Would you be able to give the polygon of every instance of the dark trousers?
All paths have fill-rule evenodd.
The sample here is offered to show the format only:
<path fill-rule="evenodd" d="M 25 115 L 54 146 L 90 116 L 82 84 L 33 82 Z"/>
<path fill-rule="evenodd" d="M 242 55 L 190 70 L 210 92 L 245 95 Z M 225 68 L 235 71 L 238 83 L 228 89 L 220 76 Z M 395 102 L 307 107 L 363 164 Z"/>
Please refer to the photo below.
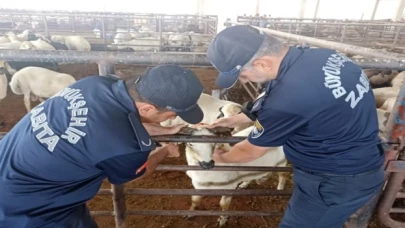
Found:
<path fill-rule="evenodd" d="M 374 196 L 384 186 L 384 173 L 383 168 L 362 174 L 349 176 L 341 176 L 306 172 L 294 167 L 294 190 L 283 218 L 278 228 L 342 228 L 344 224 L 352 214 L 353 214 Z"/>
<path fill-rule="evenodd" d="M 98 226 L 94 220 L 93 220 L 87 207 L 84 203 L 83 205 L 79 206 L 78 207 L 69 217 L 69 219 L 64 223 L 66 224 L 59 226 L 62 228 L 98 228 Z"/>

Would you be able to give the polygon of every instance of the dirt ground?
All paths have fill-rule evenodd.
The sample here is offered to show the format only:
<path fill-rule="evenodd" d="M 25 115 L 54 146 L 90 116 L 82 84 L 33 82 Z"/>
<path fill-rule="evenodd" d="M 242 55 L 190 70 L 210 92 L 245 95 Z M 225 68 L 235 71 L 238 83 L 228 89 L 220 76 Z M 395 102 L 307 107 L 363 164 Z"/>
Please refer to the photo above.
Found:
<path fill-rule="evenodd" d="M 128 221 L 129 227 L 150 228 L 176 228 L 184 227 L 209 228 L 216 227 L 217 217 L 198 217 L 188 220 L 178 216 L 171 217 L 159 216 L 129 216 Z M 165 210 L 169 209 L 182 210 L 186 210 L 190 207 L 191 200 L 189 196 L 127 196 L 126 199 L 127 210 Z M 126 184 L 125 188 L 145 188 L 168 189 L 193 189 L 190 180 L 184 172 L 172 171 L 170 172 L 157 172 L 151 177 L 147 179 Z M 231 206 L 230 210 L 259 211 L 257 210 L 277 211 L 282 212 L 285 210 L 289 197 L 234 197 Z M 8 89 L 8 95 L 0 104 L 0 120 L 4 120 L 4 125 L 0 127 L 1 132 L 9 131 L 26 113 L 22 96 L 16 96 Z M 276 228 L 282 217 L 231 217 L 228 223 L 227 227 L 238 228 Z M 98 75 L 98 69 L 96 65 L 73 64 L 75 65 L 61 65 L 61 72 L 72 74 L 78 79 L 91 75 Z M 205 92 L 210 93 L 214 86 L 216 72 L 214 69 L 190 68 L 197 74 L 199 78 L 205 86 Z M 113 206 L 111 196 L 97 196 L 88 202 L 89 207 L 91 211 L 113 210 Z M 116 74 L 124 78 L 134 75 L 140 75 L 145 71 L 145 67 L 135 66 L 122 66 L 116 66 Z M 219 203 L 220 197 L 204 197 L 200 210 L 220 210 Z M 250 185 L 248 189 L 276 189 L 277 181 L 277 175 L 273 174 L 266 184 L 260 186 L 255 184 Z M 114 218 L 112 217 L 94 217 L 101 228 L 114 228 Z M 180 158 L 166 160 L 164 164 L 179 165 L 186 165 L 184 152 Z M 374 218 L 368 228 L 383 228 L 385 227 Z M 246 93 L 239 89 L 234 90 L 234 94 L 245 99 L 249 99 Z M 292 189 L 293 184 L 290 178 L 285 189 Z M 110 185 L 106 180 L 101 188 L 110 188 Z"/>

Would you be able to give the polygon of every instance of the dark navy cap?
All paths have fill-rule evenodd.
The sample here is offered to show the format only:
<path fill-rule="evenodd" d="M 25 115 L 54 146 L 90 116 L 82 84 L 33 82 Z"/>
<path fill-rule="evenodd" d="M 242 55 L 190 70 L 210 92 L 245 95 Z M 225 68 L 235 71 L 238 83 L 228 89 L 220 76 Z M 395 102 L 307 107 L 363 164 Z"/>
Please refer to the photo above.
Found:
<path fill-rule="evenodd" d="M 209 46 L 207 53 L 207 58 L 211 63 L 220 73 L 217 78 L 216 83 L 220 88 L 229 88 L 236 84 L 242 67 L 252 58 L 259 49 L 264 40 L 264 36 L 263 32 L 251 26 L 245 25 L 237 25 L 225 29 L 219 33 L 216 36 Z"/>
<path fill-rule="evenodd" d="M 135 84 L 135 87 L 139 94 L 145 99 L 158 107 L 165 108 L 174 112 L 185 121 L 191 124 L 196 124 L 201 122 L 204 116 L 202 111 L 197 102 L 203 91 L 203 87 L 201 83 L 193 72 L 187 69 L 174 65 L 160 65 L 149 69 L 148 69 L 145 74 L 138 79 Z"/>

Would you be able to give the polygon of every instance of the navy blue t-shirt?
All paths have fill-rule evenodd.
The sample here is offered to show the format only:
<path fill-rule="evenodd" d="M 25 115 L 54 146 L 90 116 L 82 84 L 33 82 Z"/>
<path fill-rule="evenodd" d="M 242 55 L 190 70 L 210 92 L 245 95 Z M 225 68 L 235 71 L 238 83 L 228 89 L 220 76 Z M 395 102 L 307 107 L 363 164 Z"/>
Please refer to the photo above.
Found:
<path fill-rule="evenodd" d="M 384 157 L 378 148 L 379 141 L 378 134 L 378 122 L 374 96 L 367 77 L 363 72 L 361 68 L 345 56 L 328 49 L 304 49 L 291 47 L 282 62 L 276 79 L 268 84 L 265 95 L 258 99 L 253 109 L 257 109 L 257 118 L 254 129 L 249 136 L 248 141 L 257 146 L 268 147 L 283 146 L 287 159 L 296 167 L 310 171 L 337 174 L 356 174 L 376 169 L 382 165 Z"/>
<path fill-rule="evenodd" d="M 36 107 L 21 120 L 0 142 L 0 228 L 16 227 L 58 227 L 66 224 L 71 214 L 96 194 L 105 178 L 114 184 L 121 184 L 141 176 L 145 171 L 144 167 L 150 152 L 156 147 L 140 121 L 135 104 L 128 94 L 123 81 L 99 76 L 92 76 L 78 81 Z"/>

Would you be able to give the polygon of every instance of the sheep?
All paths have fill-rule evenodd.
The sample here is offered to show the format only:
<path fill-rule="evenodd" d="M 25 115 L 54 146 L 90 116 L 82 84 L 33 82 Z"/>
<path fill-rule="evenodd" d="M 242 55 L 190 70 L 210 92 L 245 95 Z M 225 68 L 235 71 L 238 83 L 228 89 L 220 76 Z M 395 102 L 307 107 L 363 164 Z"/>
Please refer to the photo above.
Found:
<path fill-rule="evenodd" d="M 390 98 L 389 98 L 386 100 L 385 101 L 381 107 L 380 108 L 380 109 L 385 110 L 389 112 L 392 112 L 394 106 L 396 101 L 397 97 L 392 97 Z"/>
<path fill-rule="evenodd" d="M 85 51 L 89 51 L 91 50 L 91 46 L 90 44 L 84 37 L 80 36 L 66 36 L 56 35 L 52 35 L 51 37 L 51 41 L 58 43 L 65 44 L 68 48 L 70 50 Z"/>
<path fill-rule="evenodd" d="M 380 87 L 389 86 L 389 85 L 395 76 L 399 74 L 398 71 L 394 71 L 389 70 L 385 71 L 381 71 L 377 74 L 370 77 L 369 76 L 369 80 L 373 88 Z"/>
<path fill-rule="evenodd" d="M 8 43 L 0 44 L 0 49 L 19 49 L 21 45 L 21 42 L 17 41 L 19 42 L 12 42 Z"/>
<path fill-rule="evenodd" d="M 117 33 L 114 38 L 114 43 L 119 44 L 117 43 L 127 42 L 131 40 L 132 40 L 132 38 L 131 34 L 127 33 Z"/>
<path fill-rule="evenodd" d="M 241 108 L 241 105 L 234 102 L 223 100 L 218 99 L 208 94 L 202 93 L 197 103 L 201 108 L 204 114 L 204 117 L 201 123 L 210 124 L 217 120 L 219 113 L 220 108 L 228 104 L 233 104 L 236 106 L 240 106 Z M 166 127 L 186 123 L 184 120 L 179 117 L 174 118 L 176 119 L 170 120 L 170 119 L 160 123 L 161 126 L 165 126 Z"/>
<path fill-rule="evenodd" d="M 138 51 L 156 51 L 160 49 L 160 41 L 155 38 L 151 37 L 146 37 L 144 38 L 137 39 L 135 40 L 131 40 L 127 42 L 123 42 L 115 46 L 119 51 L 120 50 L 125 49 L 123 50 Z M 114 47 L 113 45 L 108 45 L 108 48 L 111 49 Z"/>
<path fill-rule="evenodd" d="M 11 42 L 9 38 L 7 37 L 9 36 L 1 36 L 0 39 L 0 44 L 9 43 Z"/>
<path fill-rule="evenodd" d="M 392 87 L 395 88 L 400 88 L 402 85 L 405 75 L 405 71 L 403 71 L 401 72 L 394 77 L 391 82 Z"/>
<path fill-rule="evenodd" d="M 48 50 L 56 50 L 52 45 L 45 41 L 41 39 L 39 39 L 35 41 L 25 41 L 21 43 L 20 49 L 31 49 Z"/>
<path fill-rule="evenodd" d="M 379 129 L 379 136 L 382 137 L 385 135 L 386 131 L 386 125 L 388 121 L 389 117 L 391 113 L 392 112 L 383 109 L 377 108 L 377 113 Z"/>
<path fill-rule="evenodd" d="M 6 74 L 5 75 L 6 71 L 5 69 L 2 64 L 1 66 L 0 64 L 0 101 L 4 99 L 6 97 L 7 93 L 7 86 L 8 84 Z"/>
<path fill-rule="evenodd" d="M 259 184 L 263 183 L 270 176 L 270 172 L 247 171 L 218 171 L 214 172 L 210 171 L 190 171 L 190 170 L 185 173 L 191 178 L 193 187 L 196 189 L 229 189 L 246 188 L 250 182 L 254 180 Z M 212 143 L 186 143 L 186 157 L 188 165 L 199 165 L 206 169 L 208 165 L 213 164 L 211 157 L 215 148 L 219 146 Z M 269 149 L 267 153 L 261 157 L 251 162 L 234 164 L 230 163 L 220 164 L 215 165 L 228 166 L 272 166 L 283 167 L 287 166 L 287 161 L 282 147 L 274 147 Z M 215 135 L 208 128 L 199 127 L 190 133 L 195 136 L 210 135 Z M 222 196 L 220 203 L 221 209 L 224 211 L 228 210 L 232 199 L 232 196 Z M 278 172 L 279 180 L 277 190 L 282 190 L 284 189 L 288 173 Z M 200 205 L 202 196 L 194 195 L 192 197 L 192 203 L 189 210 L 193 210 Z M 233 135 L 234 136 L 247 137 L 253 129 L 253 126 Z M 229 216 L 220 216 L 218 220 L 219 227 L 225 226 Z M 229 145 L 225 144 L 226 149 L 230 149 Z"/>
<path fill-rule="evenodd" d="M 189 50 L 191 40 L 189 35 L 179 34 L 173 34 L 175 35 L 170 35 L 169 38 L 168 42 L 169 46 L 173 46 L 170 49 L 174 51 L 182 51 Z"/>
<path fill-rule="evenodd" d="M 219 109 L 220 113 L 221 114 L 217 117 L 220 118 L 228 118 L 236 115 L 242 112 L 242 106 L 238 105 L 240 104 L 235 105 L 234 103 L 228 103 L 230 104 L 226 104 Z M 251 126 L 252 124 L 253 126 L 253 122 L 249 122 L 251 123 L 238 124 L 240 125 L 236 126 L 232 132 L 232 134 L 234 134 Z"/>
<path fill-rule="evenodd" d="M 393 97 L 397 97 L 399 93 L 399 88 L 391 87 L 386 87 L 382 88 L 379 88 L 373 89 L 374 97 L 375 95 L 376 107 L 378 108 L 382 106 L 386 100 Z"/>
<path fill-rule="evenodd" d="M 27 67 L 20 70 L 13 75 L 9 84 L 12 91 L 17 95 L 24 95 L 24 103 L 28 113 L 31 109 L 30 100 L 31 99 L 35 99 L 37 96 L 42 103 L 44 98 L 48 98 L 52 96 L 66 87 L 72 84 L 76 81 L 73 76 L 68 74 L 64 74 L 49 70 L 44 68 L 36 67 Z M 34 98 L 31 96 L 35 96 Z"/>

